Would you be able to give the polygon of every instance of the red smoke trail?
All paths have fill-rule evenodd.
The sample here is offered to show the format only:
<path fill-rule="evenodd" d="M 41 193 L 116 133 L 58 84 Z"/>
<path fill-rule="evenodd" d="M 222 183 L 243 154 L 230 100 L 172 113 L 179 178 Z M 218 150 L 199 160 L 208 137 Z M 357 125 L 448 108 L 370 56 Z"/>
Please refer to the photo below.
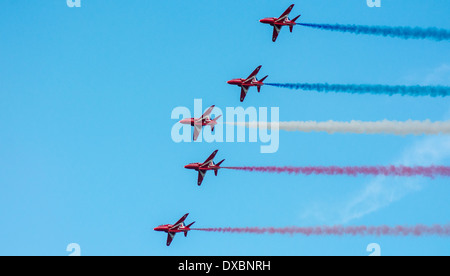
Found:
<path fill-rule="evenodd" d="M 303 227 L 296 227 L 294 226 L 281 228 L 267 227 L 256 227 L 234 228 L 229 227 L 223 228 L 196 228 L 191 230 L 211 232 L 234 233 L 268 234 L 291 234 L 289 235 L 299 234 L 307 236 L 313 236 L 311 235 L 322 236 L 326 235 L 341 236 L 347 235 L 354 236 L 423 236 L 427 235 L 444 236 L 450 236 L 450 224 L 446 225 L 437 225 L 427 226 L 419 224 L 415 226 L 396 226 L 392 227 L 384 225 L 382 226 L 329 226 Z"/>
<path fill-rule="evenodd" d="M 421 176 L 433 178 L 436 176 L 450 176 L 450 166 L 415 166 L 411 167 L 407 166 L 395 166 L 391 165 L 389 166 L 348 166 L 344 167 L 332 166 L 316 166 L 294 167 L 289 166 L 281 167 L 272 166 L 260 167 L 222 167 L 227 169 L 262 172 L 277 173 L 301 174 L 308 175 L 314 174 L 319 175 L 347 175 L 351 176 L 364 175 L 370 175 L 377 176 L 381 175 L 386 176 L 401 176 L 406 177 L 417 176 Z"/>

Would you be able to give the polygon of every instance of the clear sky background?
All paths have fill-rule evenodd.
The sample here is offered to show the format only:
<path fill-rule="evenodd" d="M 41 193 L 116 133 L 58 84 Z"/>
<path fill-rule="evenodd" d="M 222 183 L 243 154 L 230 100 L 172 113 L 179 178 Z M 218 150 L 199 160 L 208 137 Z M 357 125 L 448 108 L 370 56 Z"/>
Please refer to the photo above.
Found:
<path fill-rule="evenodd" d="M 450 221 L 449 180 L 445 178 L 393 178 L 281 175 L 222 170 L 217 177 L 208 172 L 201 188 L 196 185 L 196 172 L 183 169 L 184 164 L 203 161 L 213 150 L 218 149 L 217 161 L 226 158 L 225 166 L 255 165 L 375 165 L 400 164 L 411 165 L 450 164 L 450 139 L 445 136 L 403 136 L 280 132 L 280 148 L 275 154 L 260 154 L 261 143 L 173 143 L 170 133 L 175 121 L 170 116 L 174 107 L 183 106 L 193 109 L 194 99 L 202 99 L 204 109 L 213 103 L 224 110 L 228 107 L 280 107 L 280 121 L 305 120 L 445 120 L 450 118 L 450 101 L 446 98 L 359 95 L 306 92 L 264 86 L 260 94 L 251 88 L 244 103 L 239 102 L 239 88 L 225 84 L 228 79 L 247 76 L 257 65 L 263 65 L 259 76 L 269 74 L 268 82 L 305 82 L 450 85 L 450 43 L 425 40 L 409 40 L 323 31 L 297 26 L 292 34 L 284 27 L 276 43 L 271 42 L 272 28 L 257 21 L 262 18 L 279 16 L 290 4 L 295 3 L 291 18 L 301 13 L 301 22 L 450 28 L 450 1 L 382 0 L 382 8 L 368 8 L 365 0 L 239 1 L 159 1 L 129 0 L 125 1 L 83 0 L 81 8 L 68 8 L 65 0 L 31 1 L 4 0 L 1 4 L 0 17 L 0 255 L 68 255 L 66 245 L 78 242 L 82 255 L 368 255 L 367 244 L 377 242 L 383 255 L 450 255 L 450 239 L 438 237 L 318 237 L 211 233 L 191 231 L 186 238 L 178 234 L 170 247 L 165 246 L 166 234 L 153 231 L 154 226 L 174 222 L 189 211 L 187 222 L 196 221 L 195 227 L 212 227 L 350 225 L 446 224 Z"/>

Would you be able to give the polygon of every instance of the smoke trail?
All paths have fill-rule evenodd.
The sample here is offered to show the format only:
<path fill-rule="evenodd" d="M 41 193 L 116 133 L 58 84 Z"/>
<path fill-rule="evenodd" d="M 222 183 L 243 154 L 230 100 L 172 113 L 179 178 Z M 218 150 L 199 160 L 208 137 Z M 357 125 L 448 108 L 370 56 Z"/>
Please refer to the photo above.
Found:
<path fill-rule="evenodd" d="M 234 233 L 270 234 L 299 234 L 307 236 L 313 236 L 311 235 L 322 236 L 327 235 L 342 236 L 346 235 L 355 236 L 422 236 L 450 236 L 450 225 L 436 225 L 428 226 L 419 224 L 414 226 L 396 226 L 392 227 L 384 225 L 382 226 L 327 226 L 305 227 L 297 227 L 295 226 L 279 228 L 269 227 L 250 227 L 234 228 L 230 227 L 220 228 L 196 228 L 191 230 L 195 230 L 211 232 Z"/>
<path fill-rule="evenodd" d="M 323 92 L 349 93 L 356 94 L 382 94 L 386 95 L 421 96 L 428 96 L 435 97 L 440 96 L 442 97 L 450 95 L 450 87 L 444 86 L 423 86 L 417 85 L 413 86 L 393 85 L 395 86 L 385 85 L 355 84 L 339 84 L 317 83 L 265 83 L 265 85 L 299 90 Z"/>
<path fill-rule="evenodd" d="M 326 30 L 344 32 L 359 34 L 377 35 L 382 36 L 395 37 L 405 39 L 428 39 L 436 41 L 450 40 L 450 30 L 443 29 L 439 29 L 434 27 L 429 28 L 411 27 L 400 27 L 378 26 L 347 25 L 337 24 L 317 24 L 301 23 L 297 23 L 297 25 L 319 29 Z"/>
<path fill-rule="evenodd" d="M 392 121 L 386 120 L 371 122 L 358 121 L 354 120 L 347 122 L 331 121 L 320 122 L 312 121 L 302 121 L 280 122 L 276 123 L 279 130 L 307 132 L 327 132 L 328 134 L 341 133 L 370 134 L 382 134 L 405 135 L 427 135 L 450 134 L 450 121 L 443 121 L 431 122 L 430 120 L 418 121 L 409 120 L 405 121 Z M 252 128 L 267 127 L 267 129 L 271 129 L 272 123 L 268 122 L 261 123 L 255 122 L 236 122 L 234 123 L 230 123 L 238 126 L 244 126 L 248 128 Z"/>
<path fill-rule="evenodd" d="M 341 167 L 337 166 L 311 166 L 297 167 L 287 166 L 281 167 L 273 166 L 249 167 L 251 166 L 237 167 L 222 167 L 227 169 L 248 171 L 253 172 L 284 173 L 310 175 L 340 175 L 355 176 L 359 175 L 386 176 L 396 176 L 407 177 L 420 176 L 433 178 L 437 176 L 447 177 L 450 176 L 450 166 L 397 166 L 391 165 L 389 166 L 345 166 Z"/>

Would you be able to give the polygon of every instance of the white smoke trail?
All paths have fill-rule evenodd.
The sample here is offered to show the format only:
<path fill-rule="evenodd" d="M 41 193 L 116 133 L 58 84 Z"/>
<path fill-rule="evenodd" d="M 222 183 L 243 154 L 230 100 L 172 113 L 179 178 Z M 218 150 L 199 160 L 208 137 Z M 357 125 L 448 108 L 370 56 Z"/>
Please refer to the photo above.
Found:
<path fill-rule="evenodd" d="M 412 135 L 427 135 L 450 134 L 450 121 L 441 121 L 431 122 L 430 120 L 418 121 L 414 120 L 400 121 L 392 121 L 386 120 L 370 122 L 353 120 L 348 122 L 331 121 L 318 122 L 316 121 L 296 121 L 272 123 L 244 122 L 231 123 L 238 126 L 244 126 L 248 128 L 258 128 L 266 125 L 269 130 L 272 124 L 278 124 L 278 129 L 286 131 L 315 132 L 326 132 L 330 134 L 339 133 L 372 134 Z"/>

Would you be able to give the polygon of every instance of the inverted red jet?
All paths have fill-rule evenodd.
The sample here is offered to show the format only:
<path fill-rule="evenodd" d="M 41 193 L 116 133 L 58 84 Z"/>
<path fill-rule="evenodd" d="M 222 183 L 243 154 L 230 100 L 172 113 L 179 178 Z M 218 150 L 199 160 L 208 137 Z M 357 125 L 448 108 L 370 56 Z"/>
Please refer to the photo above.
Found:
<path fill-rule="evenodd" d="M 259 65 L 246 79 L 240 78 L 234 79 L 227 81 L 228 84 L 235 85 L 241 87 L 241 91 L 240 102 L 243 102 L 245 98 L 249 88 L 252 86 L 256 86 L 257 87 L 257 91 L 260 92 L 261 86 L 264 85 L 263 81 L 269 76 L 266 76 L 260 80 L 257 80 L 256 76 L 261 68 L 263 66 Z"/>
<path fill-rule="evenodd" d="M 278 18 L 273 17 L 261 19 L 260 22 L 265 24 L 269 24 L 274 27 L 272 41 L 275 42 L 282 27 L 283 26 L 289 26 L 290 31 L 292 34 L 293 28 L 296 24 L 296 20 L 301 16 L 299 15 L 291 20 L 288 17 L 290 13 L 294 6 L 294 4 L 292 4 L 292 5 L 288 7 L 286 11 Z"/>
<path fill-rule="evenodd" d="M 199 118 L 189 118 L 178 121 L 183 124 L 189 124 L 194 127 L 194 131 L 193 140 L 196 141 L 201 130 L 202 130 L 203 126 L 208 126 L 208 124 L 211 128 L 211 131 L 214 131 L 214 127 L 217 123 L 217 120 L 222 116 L 220 115 L 211 120 L 210 115 L 215 105 L 213 105 Z"/>
<path fill-rule="evenodd" d="M 212 170 L 213 170 L 216 176 L 217 176 L 218 171 L 221 167 L 220 166 L 225 159 L 216 164 L 214 164 L 213 160 L 218 151 L 219 150 L 215 150 L 203 163 L 192 163 L 185 166 L 183 166 L 187 169 L 192 169 L 198 171 L 198 186 L 200 186 L 207 171 Z"/>
<path fill-rule="evenodd" d="M 185 237 L 187 236 L 187 232 L 191 230 L 190 228 L 195 222 L 190 223 L 189 225 L 185 226 L 184 221 L 190 213 L 187 213 L 174 224 L 169 224 L 161 225 L 157 227 L 154 228 L 155 231 L 160 231 L 168 233 L 166 245 L 169 246 L 171 243 L 176 233 L 180 233 L 183 232 Z"/>

